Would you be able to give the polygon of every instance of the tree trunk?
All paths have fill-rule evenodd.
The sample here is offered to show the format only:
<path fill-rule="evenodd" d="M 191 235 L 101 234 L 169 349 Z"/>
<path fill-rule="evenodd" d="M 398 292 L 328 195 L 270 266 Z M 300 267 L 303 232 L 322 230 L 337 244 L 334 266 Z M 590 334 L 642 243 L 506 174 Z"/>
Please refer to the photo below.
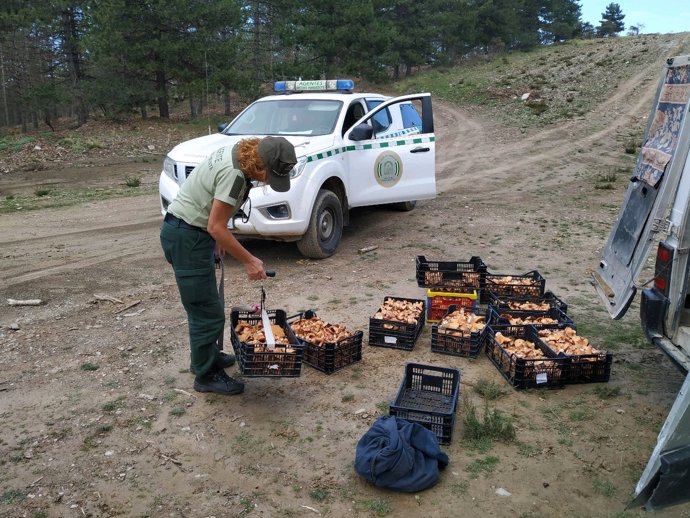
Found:
<path fill-rule="evenodd" d="M 5 75 L 4 54 L 2 51 L 2 47 L 0 47 L 0 82 L 2 85 L 3 111 L 4 111 L 4 125 L 8 128 L 10 124 L 9 121 L 9 115 L 7 97 L 7 93 Z"/>
<path fill-rule="evenodd" d="M 194 98 L 190 96 L 189 99 L 190 114 L 191 120 L 196 120 L 197 116 L 198 116 L 197 111 L 197 107 Z"/>
<path fill-rule="evenodd" d="M 82 125 L 86 123 L 88 119 L 88 112 L 84 100 L 83 92 L 81 86 L 82 74 L 80 62 L 79 45 L 79 35 L 73 7 L 62 10 L 63 33 L 65 38 L 65 50 L 74 100 L 76 107 L 78 125 Z"/>
<path fill-rule="evenodd" d="M 230 96 L 227 92 L 223 97 L 224 107 L 224 115 L 226 116 L 230 116 L 231 114 L 231 100 Z"/>
<path fill-rule="evenodd" d="M 159 110 L 159 116 L 164 119 L 169 119 L 170 114 L 169 110 L 169 106 L 167 96 L 167 83 L 164 71 L 156 71 L 156 85 L 158 94 L 157 98 L 157 102 Z"/>
<path fill-rule="evenodd" d="M 54 133 L 55 129 L 53 126 L 52 123 L 51 115 L 49 111 L 44 112 L 44 122 Z M 37 129 L 37 121 L 35 125 Z"/>
<path fill-rule="evenodd" d="M 253 48 L 254 58 L 254 77 L 259 85 L 261 81 L 261 52 L 260 29 L 261 25 L 260 8 L 260 1 L 256 0 L 253 4 L 253 42 L 254 50 Z"/>

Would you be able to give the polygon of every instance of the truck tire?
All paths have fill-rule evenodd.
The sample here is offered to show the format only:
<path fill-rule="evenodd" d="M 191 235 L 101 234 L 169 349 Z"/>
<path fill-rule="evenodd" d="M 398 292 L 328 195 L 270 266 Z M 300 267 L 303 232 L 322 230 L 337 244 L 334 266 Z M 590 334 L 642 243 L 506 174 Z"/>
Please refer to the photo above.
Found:
<path fill-rule="evenodd" d="M 307 231 L 297 243 L 297 247 L 301 254 L 309 258 L 319 259 L 328 257 L 334 254 L 341 240 L 343 228 L 343 215 L 341 202 L 337 195 L 331 191 L 321 189 L 316 197 Z"/>
<path fill-rule="evenodd" d="M 411 200 L 413 201 L 399 202 L 391 204 L 392 208 L 398 211 L 404 212 L 408 212 L 414 209 L 416 205 L 416 200 Z"/>

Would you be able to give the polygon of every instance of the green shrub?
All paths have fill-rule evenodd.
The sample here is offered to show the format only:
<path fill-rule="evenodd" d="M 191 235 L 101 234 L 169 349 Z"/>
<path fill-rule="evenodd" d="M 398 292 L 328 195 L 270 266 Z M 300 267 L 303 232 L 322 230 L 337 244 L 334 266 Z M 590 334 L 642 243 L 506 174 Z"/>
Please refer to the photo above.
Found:
<path fill-rule="evenodd" d="M 134 188 L 139 187 L 141 184 L 141 178 L 128 175 L 125 178 L 125 184 L 127 187 Z"/>
<path fill-rule="evenodd" d="M 637 142 L 630 140 L 625 143 L 625 153 L 634 155 L 637 152 L 638 146 Z"/>
<path fill-rule="evenodd" d="M 507 394 L 507 391 L 497 383 L 493 381 L 488 380 L 484 378 L 480 378 L 477 382 L 473 388 L 474 391 L 483 397 L 486 401 L 495 400 Z"/>
<path fill-rule="evenodd" d="M 497 409 L 491 409 L 485 405 L 483 420 L 479 419 L 474 405 L 468 402 L 466 405 L 466 410 L 464 420 L 463 437 L 470 448 L 478 449 L 483 451 L 489 449 L 494 441 L 498 440 L 502 442 L 510 442 L 514 440 L 516 436 L 516 432 L 513 423 L 513 419 Z"/>

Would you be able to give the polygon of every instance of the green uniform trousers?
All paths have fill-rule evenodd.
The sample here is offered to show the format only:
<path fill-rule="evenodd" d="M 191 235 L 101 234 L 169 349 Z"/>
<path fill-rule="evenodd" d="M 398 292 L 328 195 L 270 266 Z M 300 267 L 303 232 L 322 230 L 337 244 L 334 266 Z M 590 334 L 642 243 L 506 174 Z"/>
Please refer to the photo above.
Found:
<path fill-rule="evenodd" d="M 211 370 L 219 354 L 218 340 L 222 333 L 225 322 L 224 308 L 220 300 L 216 280 L 214 256 L 215 242 L 211 235 L 203 231 L 180 227 L 163 221 L 161 228 L 160 239 L 166 260 L 172 265 L 181 299 L 187 314 L 191 359 L 191 363 L 195 370 L 197 378 L 201 378 Z"/>

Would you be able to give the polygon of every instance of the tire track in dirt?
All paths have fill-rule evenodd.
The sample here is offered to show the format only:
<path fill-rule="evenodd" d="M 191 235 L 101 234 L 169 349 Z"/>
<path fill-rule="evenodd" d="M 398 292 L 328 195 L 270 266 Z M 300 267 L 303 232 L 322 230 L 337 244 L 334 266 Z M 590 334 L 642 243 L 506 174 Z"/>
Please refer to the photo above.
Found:
<path fill-rule="evenodd" d="M 515 138 L 511 141 L 496 143 L 491 139 L 483 123 L 467 113 L 444 103 L 437 103 L 437 113 L 457 126 L 463 125 L 462 131 L 449 132 L 448 139 L 439 138 L 437 147 L 439 180 L 437 184 L 440 191 L 465 189 L 469 183 L 474 192 L 495 195 L 509 195 L 516 190 L 538 181 L 545 187 L 561 184 L 564 180 L 561 175 L 551 173 L 548 169 L 576 164 L 604 165 L 616 159 L 615 135 L 629 126 L 641 114 L 647 115 L 656 92 L 661 65 L 655 60 L 643 66 L 641 70 L 625 81 L 617 85 L 612 95 L 582 118 L 542 130 L 530 136 Z M 669 48 L 669 56 L 688 51 L 690 37 L 684 37 L 675 48 Z M 450 166 L 460 164 L 457 171 L 449 171 Z M 447 121 L 441 128 L 450 126 Z"/>
<path fill-rule="evenodd" d="M 0 237 L 0 245 L 5 246 L 27 245 L 33 241 L 42 242 L 47 239 L 54 241 L 58 241 L 62 239 L 73 238 L 77 240 L 80 238 L 85 241 L 89 238 L 106 232 L 114 237 L 120 235 L 127 235 L 132 232 L 139 230 L 142 225 L 155 225 L 160 223 L 160 217 L 157 215 L 143 219 L 137 223 L 131 223 L 100 226 L 84 230 L 73 230 L 57 233 L 53 233 L 50 228 L 46 227 L 38 230 L 38 235 L 33 235 L 25 239 L 19 239 L 4 241 Z"/>
<path fill-rule="evenodd" d="M 23 267 L 18 267 L 16 271 L 9 269 L 0 279 L 7 286 L 12 286 L 40 279 L 47 276 L 63 274 L 70 271 L 81 270 L 91 267 L 102 265 L 107 262 L 127 259 L 135 256 L 140 258 L 146 254 L 146 247 L 128 249 L 126 253 L 115 253 L 108 251 L 102 254 L 96 254 L 90 257 L 56 264 L 52 266 L 46 265 L 22 274 Z"/>
<path fill-rule="evenodd" d="M 119 268 L 135 267 L 138 262 L 161 257 L 157 228 L 162 220 L 155 207 L 155 200 L 148 196 L 109 200 L 85 206 L 81 205 L 49 212 L 41 211 L 3 216 L 0 222 L 0 266 L 0 289 L 13 291 L 23 284 L 54 278 L 58 282 L 69 272 L 84 272 L 77 277 L 84 282 L 95 275 L 85 272 L 110 262 L 118 263 Z M 15 228 L 26 227 L 23 239 L 17 239 Z M 46 214 L 50 214 L 51 220 L 44 220 Z"/>

